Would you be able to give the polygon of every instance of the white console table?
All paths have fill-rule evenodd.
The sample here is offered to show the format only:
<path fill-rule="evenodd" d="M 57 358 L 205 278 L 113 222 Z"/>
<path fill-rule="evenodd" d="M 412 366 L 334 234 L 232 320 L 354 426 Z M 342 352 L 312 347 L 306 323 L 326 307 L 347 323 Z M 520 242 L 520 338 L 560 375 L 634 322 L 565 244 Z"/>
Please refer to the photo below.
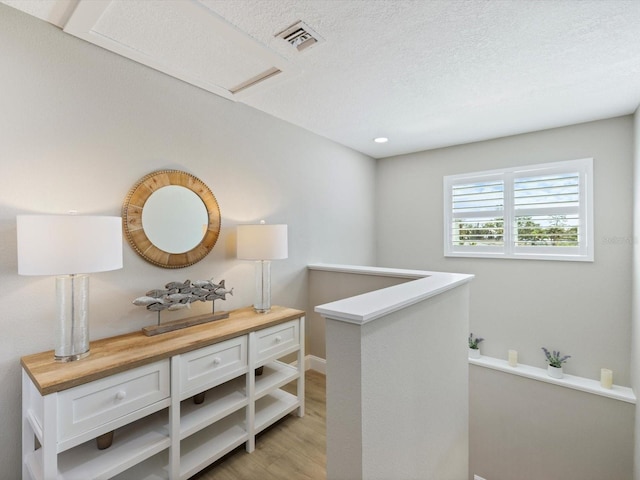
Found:
<path fill-rule="evenodd" d="M 58 363 L 53 360 L 53 351 L 22 357 L 23 377 L 23 479 L 45 480 L 130 479 L 186 479 L 244 443 L 248 452 L 254 451 L 256 434 L 296 409 L 298 416 L 304 415 L 304 311 L 275 306 L 268 314 L 256 314 L 249 308 L 232 311 L 228 319 L 149 337 L 138 332 L 91 342 L 91 356 L 73 363 Z M 102 451 L 97 448 L 95 438 L 112 431 L 114 435 L 112 445 Z M 279 388 L 297 379 L 297 395 L 292 395 Z M 297 366 L 292 366 L 277 359 L 297 352 Z M 196 404 L 193 397 L 203 392 L 205 401 Z M 255 369 L 262 366 L 264 374 L 256 377 Z"/>

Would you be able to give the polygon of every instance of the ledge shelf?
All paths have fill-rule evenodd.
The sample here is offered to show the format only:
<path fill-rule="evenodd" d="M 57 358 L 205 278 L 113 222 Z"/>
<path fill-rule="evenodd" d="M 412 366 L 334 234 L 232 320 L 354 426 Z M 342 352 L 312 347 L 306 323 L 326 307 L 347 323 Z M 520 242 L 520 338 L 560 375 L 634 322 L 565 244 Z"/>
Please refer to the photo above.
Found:
<path fill-rule="evenodd" d="M 545 369 L 522 364 L 519 364 L 515 367 L 511 367 L 506 360 L 499 359 L 482 355 L 479 359 L 468 358 L 470 364 L 524 377 L 527 378 L 581 391 L 598 395 L 634 404 L 636 403 L 636 396 L 631 388 L 615 385 L 610 389 L 606 389 L 601 386 L 599 381 L 571 375 L 565 374 L 562 379 L 557 379 L 550 377 Z"/>

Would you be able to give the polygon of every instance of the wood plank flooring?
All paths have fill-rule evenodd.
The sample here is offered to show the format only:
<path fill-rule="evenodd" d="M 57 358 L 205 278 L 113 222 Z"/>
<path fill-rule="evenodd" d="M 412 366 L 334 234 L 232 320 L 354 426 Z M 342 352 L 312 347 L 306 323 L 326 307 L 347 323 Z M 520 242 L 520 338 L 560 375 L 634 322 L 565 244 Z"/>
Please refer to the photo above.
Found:
<path fill-rule="evenodd" d="M 309 369 L 306 373 L 305 396 L 305 416 L 301 418 L 292 413 L 257 436 L 255 451 L 248 455 L 243 445 L 189 480 L 326 480 L 326 380 L 324 375 Z M 295 383 L 284 388 L 295 394 Z"/>

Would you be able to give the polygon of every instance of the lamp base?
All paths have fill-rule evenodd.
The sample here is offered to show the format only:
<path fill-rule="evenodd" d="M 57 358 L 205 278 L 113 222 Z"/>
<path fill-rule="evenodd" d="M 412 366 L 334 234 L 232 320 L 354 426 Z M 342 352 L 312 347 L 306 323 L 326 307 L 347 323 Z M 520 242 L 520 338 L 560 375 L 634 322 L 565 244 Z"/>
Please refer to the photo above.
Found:
<path fill-rule="evenodd" d="M 56 343 L 54 355 L 55 360 L 61 362 L 70 362 L 79 360 L 89 355 L 89 334 L 88 311 L 89 289 L 89 275 L 68 275 L 56 277 L 56 296 L 57 310 Z"/>
<path fill-rule="evenodd" d="M 66 355 L 64 356 L 54 355 L 54 360 L 57 362 L 70 362 L 79 360 L 88 356 L 89 356 L 90 352 L 91 351 L 87 351 L 85 352 L 80 354 Z"/>
<path fill-rule="evenodd" d="M 255 281 L 256 295 L 253 307 L 254 311 L 258 313 L 267 313 L 271 307 L 271 278 L 270 273 L 271 265 L 271 261 L 267 260 L 260 260 L 255 262 Z"/>

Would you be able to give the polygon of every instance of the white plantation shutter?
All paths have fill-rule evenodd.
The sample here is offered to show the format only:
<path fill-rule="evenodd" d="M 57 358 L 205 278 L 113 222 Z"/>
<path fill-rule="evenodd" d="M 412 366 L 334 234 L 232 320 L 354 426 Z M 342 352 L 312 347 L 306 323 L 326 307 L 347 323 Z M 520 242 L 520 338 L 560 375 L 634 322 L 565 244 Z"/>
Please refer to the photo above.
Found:
<path fill-rule="evenodd" d="M 473 179 L 469 179 L 465 182 L 452 184 L 450 197 L 451 205 L 452 220 L 449 225 L 452 244 L 462 251 L 468 250 L 489 252 L 502 250 L 504 243 L 504 183 L 502 179 L 484 176 Z"/>
<path fill-rule="evenodd" d="M 523 258 L 593 261 L 592 186 L 592 158 L 501 170 L 444 177 L 445 205 L 445 256 L 470 256 L 502 258 Z"/>

